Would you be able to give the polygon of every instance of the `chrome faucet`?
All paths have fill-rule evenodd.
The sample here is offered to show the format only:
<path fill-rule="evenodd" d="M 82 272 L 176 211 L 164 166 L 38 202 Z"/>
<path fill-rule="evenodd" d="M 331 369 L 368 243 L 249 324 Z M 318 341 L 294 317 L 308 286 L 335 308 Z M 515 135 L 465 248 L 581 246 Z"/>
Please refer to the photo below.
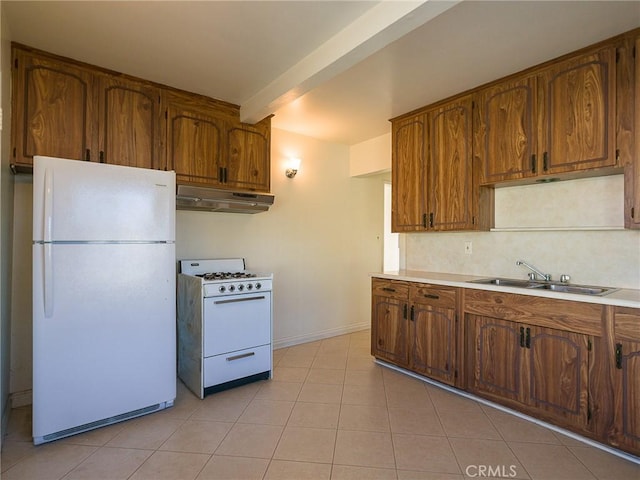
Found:
<path fill-rule="evenodd" d="M 521 260 L 517 260 L 519 261 L 516 261 L 516 265 L 520 266 L 520 265 L 524 266 L 529 269 L 534 273 L 528 273 L 530 281 L 531 280 L 536 280 L 536 275 L 540 276 L 543 280 L 547 281 L 551 281 L 551 276 L 552 275 L 543 273 L 539 270 L 525 262 Z"/>

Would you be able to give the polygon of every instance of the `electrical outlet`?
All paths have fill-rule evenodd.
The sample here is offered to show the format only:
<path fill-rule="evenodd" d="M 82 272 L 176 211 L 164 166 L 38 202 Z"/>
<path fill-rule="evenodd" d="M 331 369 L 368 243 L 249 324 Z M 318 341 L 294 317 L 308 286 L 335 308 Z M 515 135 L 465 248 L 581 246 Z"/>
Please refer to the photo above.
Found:
<path fill-rule="evenodd" d="M 472 242 L 470 241 L 466 241 L 464 245 L 464 250 L 465 254 L 470 255 L 472 254 Z"/>

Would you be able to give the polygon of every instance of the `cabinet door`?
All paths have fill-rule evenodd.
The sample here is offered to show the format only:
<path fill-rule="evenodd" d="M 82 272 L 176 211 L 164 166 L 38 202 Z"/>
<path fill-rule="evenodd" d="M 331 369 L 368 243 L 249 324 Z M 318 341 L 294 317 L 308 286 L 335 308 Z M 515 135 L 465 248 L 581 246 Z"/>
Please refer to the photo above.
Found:
<path fill-rule="evenodd" d="M 640 342 L 621 340 L 616 342 L 616 354 L 614 376 L 614 421 L 616 429 L 616 440 L 622 448 L 630 450 L 637 454 L 640 450 Z"/>
<path fill-rule="evenodd" d="M 419 115 L 392 122 L 392 232 L 418 231 L 426 229 L 426 184 L 427 180 L 425 167 L 426 163 L 425 143 L 426 139 L 426 125 L 424 115 Z"/>
<path fill-rule="evenodd" d="M 481 172 L 481 184 L 494 184 L 504 181 L 525 178 L 535 175 L 537 170 L 536 143 L 536 79 L 534 75 L 520 79 L 502 83 L 480 91 L 475 99 L 476 107 L 474 113 L 474 149 Z"/>
<path fill-rule="evenodd" d="M 472 338 L 474 342 L 470 360 L 473 367 L 473 375 L 470 381 L 470 390 L 498 400 L 507 399 L 522 402 L 524 398 L 523 391 L 524 384 L 521 372 L 526 371 L 525 364 L 526 359 L 520 346 L 520 325 L 514 322 L 472 315 L 468 315 Z"/>
<path fill-rule="evenodd" d="M 411 339 L 410 356 L 410 368 L 415 372 L 420 373 L 447 384 L 453 385 L 455 380 L 456 325 L 455 318 L 455 310 L 416 303 L 411 306 L 411 325 L 409 338 Z"/>
<path fill-rule="evenodd" d="M 167 111 L 167 159 L 168 169 L 176 171 L 176 182 L 207 186 L 222 186 L 224 172 L 221 162 L 221 145 L 224 128 L 224 122 L 216 117 L 206 114 L 196 109 L 190 109 L 179 105 L 169 104 Z"/>
<path fill-rule="evenodd" d="M 33 164 L 33 156 L 42 155 L 81 160 L 98 158 L 95 151 L 92 127 L 95 121 L 94 102 L 92 96 L 92 75 L 84 70 L 63 62 L 38 56 L 19 49 L 14 49 L 13 94 L 13 156 L 12 163 L 29 166 Z"/>
<path fill-rule="evenodd" d="M 556 64 L 540 74 L 538 92 L 542 117 L 541 129 L 542 133 L 539 151 L 543 157 L 542 173 L 559 173 L 616 165 L 615 144 L 616 67 L 614 46 Z"/>
<path fill-rule="evenodd" d="M 468 96 L 429 112 L 428 117 L 429 132 L 428 173 L 429 180 L 428 185 L 429 194 L 427 202 L 429 214 L 429 227 L 435 230 L 456 230 L 473 228 L 473 207 L 475 199 L 473 193 L 472 128 L 472 96 Z"/>
<path fill-rule="evenodd" d="M 144 84 L 103 74 L 97 83 L 99 112 L 99 161 L 106 163 L 151 169 L 152 168 L 164 169 L 165 165 L 160 165 L 160 154 L 162 133 L 160 118 L 160 90 Z"/>
<path fill-rule="evenodd" d="M 404 367 L 408 366 L 408 306 L 406 301 L 384 296 L 373 295 L 372 300 L 372 354 L 376 357 Z"/>
<path fill-rule="evenodd" d="M 227 134 L 227 156 L 223 160 L 225 170 L 225 181 L 228 185 L 247 190 L 263 191 L 268 192 L 270 188 L 270 117 L 255 125 L 240 124 L 232 126 Z"/>
<path fill-rule="evenodd" d="M 528 378 L 529 383 L 527 403 L 555 418 L 562 423 L 585 428 L 588 422 L 588 389 L 589 337 L 586 335 L 538 327 L 526 327 L 526 349 L 530 356 Z"/>
<path fill-rule="evenodd" d="M 640 37 L 635 38 L 635 62 L 633 71 L 634 83 L 633 87 L 634 95 L 634 126 L 632 130 L 635 134 L 632 148 L 631 163 L 625 167 L 625 227 L 632 229 L 640 229 L 640 140 L 638 137 L 640 134 L 640 60 L 638 52 L 640 52 Z"/>

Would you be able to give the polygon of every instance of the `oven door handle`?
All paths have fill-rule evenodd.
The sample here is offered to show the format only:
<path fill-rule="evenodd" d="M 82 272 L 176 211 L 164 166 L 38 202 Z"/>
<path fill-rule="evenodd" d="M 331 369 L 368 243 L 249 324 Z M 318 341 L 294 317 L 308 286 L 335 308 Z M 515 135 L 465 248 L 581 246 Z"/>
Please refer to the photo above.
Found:
<path fill-rule="evenodd" d="M 246 353 L 226 358 L 226 361 L 232 361 L 241 359 L 253 356 L 255 355 L 255 352 L 248 352 L 250 353 Z"/>
<path fill-rule="evenodd" d="M 249 301 L 257 300 L 261 300 L 265 299 L 265 296 L 258 296 L 256 297 L 250 297 L 236 298 L 224 300 L 214 301 L 214 304 L 218 305 L 220 304 L 224 304 Z"/>

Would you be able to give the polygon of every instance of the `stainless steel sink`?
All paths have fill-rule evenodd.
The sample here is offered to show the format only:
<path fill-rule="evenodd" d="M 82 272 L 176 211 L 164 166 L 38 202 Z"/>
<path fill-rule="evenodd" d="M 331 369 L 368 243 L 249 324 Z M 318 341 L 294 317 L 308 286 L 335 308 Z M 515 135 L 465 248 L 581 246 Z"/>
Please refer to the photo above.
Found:
<path fill-rule="evenodd" d="M 563 283 L 559 283 L 538 281 L 515 279 L 497 278 L 483 278 L 485 279 L 472 280 L 468 282 L 488 285 L 493 285 L 518 288 L 535 289 L 541 289 L 564 293 L 598 296 L 603 296 L 618 290 L 617 288 L 579 285 L 572 285 Z"/>

